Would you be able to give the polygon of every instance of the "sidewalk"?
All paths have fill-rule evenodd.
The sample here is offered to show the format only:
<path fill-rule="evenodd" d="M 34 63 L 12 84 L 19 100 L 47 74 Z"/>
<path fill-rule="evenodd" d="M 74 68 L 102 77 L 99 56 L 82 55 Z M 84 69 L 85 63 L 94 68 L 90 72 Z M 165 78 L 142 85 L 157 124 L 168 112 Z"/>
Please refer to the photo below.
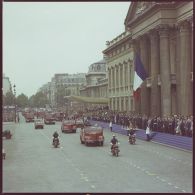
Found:
<path fill-rule="evenodd" d="M 156 132 L 152 132 L 156 134 L 153 137 L 150 141 L 156 143 L 161 144 L 179 149 L 190 151 L 192 151 L 192 137 L 189 137 L 174 135 L 166 133 Z M 118 133 L 123 135 L 127 135 L 127 131 L 120 126 L 122 125 L 119 125 L 113 124 L 113 128 L 112 126 L 113 132 Z M 143 140 L 146 140 L 146 137 L 145 130 L 141 129 L 137 129 L 136 134 L 136 138 Z M 108 130 L 109 130 L 109 123 L 97 121 L 90 120 L 90 122 L 92 125 L 97 123 L 99 125 Z"/>

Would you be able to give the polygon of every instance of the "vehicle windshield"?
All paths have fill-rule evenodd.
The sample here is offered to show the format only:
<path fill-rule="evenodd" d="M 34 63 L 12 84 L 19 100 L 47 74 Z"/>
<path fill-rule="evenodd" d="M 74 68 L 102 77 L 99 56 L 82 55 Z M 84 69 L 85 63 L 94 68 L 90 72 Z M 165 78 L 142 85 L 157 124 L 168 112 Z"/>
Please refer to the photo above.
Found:
<path fill-rule="evenodd" d="M 35 122 L 43 122 L 43 120 L 41 119 L 36 119 Z"/>
<path fill-rule="evenodd" d="M 85 127 L 85 131 L 88 132 L 102 132 L 104 130 L 100 127 L 90 126 L 92 127 Z"/>

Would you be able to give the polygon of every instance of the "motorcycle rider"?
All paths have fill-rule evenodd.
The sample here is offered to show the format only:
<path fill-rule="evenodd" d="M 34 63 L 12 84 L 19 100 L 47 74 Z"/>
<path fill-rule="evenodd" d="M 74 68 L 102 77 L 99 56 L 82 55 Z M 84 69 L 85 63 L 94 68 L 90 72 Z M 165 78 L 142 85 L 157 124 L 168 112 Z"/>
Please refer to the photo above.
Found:
<path fill-rule="evenodd" d="M 131 127 L 129 134 L 129 142 L 133 135 L 134 137 L 135 135 L 135 130 L 132 128 Z"/>
<path fill-rule="evenodd" d="M 58 141 L 59 144 L 59 135 L 57 131 L 56 130 L 53 134 L 53 144 L 54 142 L 54 141 L 57 137 Z"/>
<path fill-rule="evenodd" d="M 118 143 L 118 140 L 117 140 L 115 135 L 113 135 L 113 139 L 112 137 L 110 144 L 111 142 L 111 152 L 113 148 L 116 143 Z"/>

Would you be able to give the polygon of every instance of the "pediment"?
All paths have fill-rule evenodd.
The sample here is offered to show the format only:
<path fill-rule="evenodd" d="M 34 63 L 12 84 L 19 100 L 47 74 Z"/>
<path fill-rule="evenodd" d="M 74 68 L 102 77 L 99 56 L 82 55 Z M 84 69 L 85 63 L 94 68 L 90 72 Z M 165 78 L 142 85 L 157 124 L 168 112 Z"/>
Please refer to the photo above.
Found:
<path fill-rule="evenodd" d="M 127 24 L 139 16 L 142 15 L 143 12 L 152 5 L 152 2 L 149 2 L 140 1 L 136 2 L 132 2 L 129 8 L 125 21 L 125 25 Z"/>

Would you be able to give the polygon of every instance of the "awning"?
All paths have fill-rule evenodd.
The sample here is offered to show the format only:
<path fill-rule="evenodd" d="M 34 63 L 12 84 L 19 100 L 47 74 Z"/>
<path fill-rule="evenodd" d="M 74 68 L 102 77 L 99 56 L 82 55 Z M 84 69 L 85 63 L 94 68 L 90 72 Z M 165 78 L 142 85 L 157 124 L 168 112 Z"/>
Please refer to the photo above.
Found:
<path fill-rule="evenodd" d="M 108 104 L 109 100 L 108 98 L 101 98 L 103 97 L 99 98 L 92 97 L 80 96 L 68 96 L 64 97 L 66 98 L 73 101 L 81 102 L 85 103 L 98 104 Z"/>

